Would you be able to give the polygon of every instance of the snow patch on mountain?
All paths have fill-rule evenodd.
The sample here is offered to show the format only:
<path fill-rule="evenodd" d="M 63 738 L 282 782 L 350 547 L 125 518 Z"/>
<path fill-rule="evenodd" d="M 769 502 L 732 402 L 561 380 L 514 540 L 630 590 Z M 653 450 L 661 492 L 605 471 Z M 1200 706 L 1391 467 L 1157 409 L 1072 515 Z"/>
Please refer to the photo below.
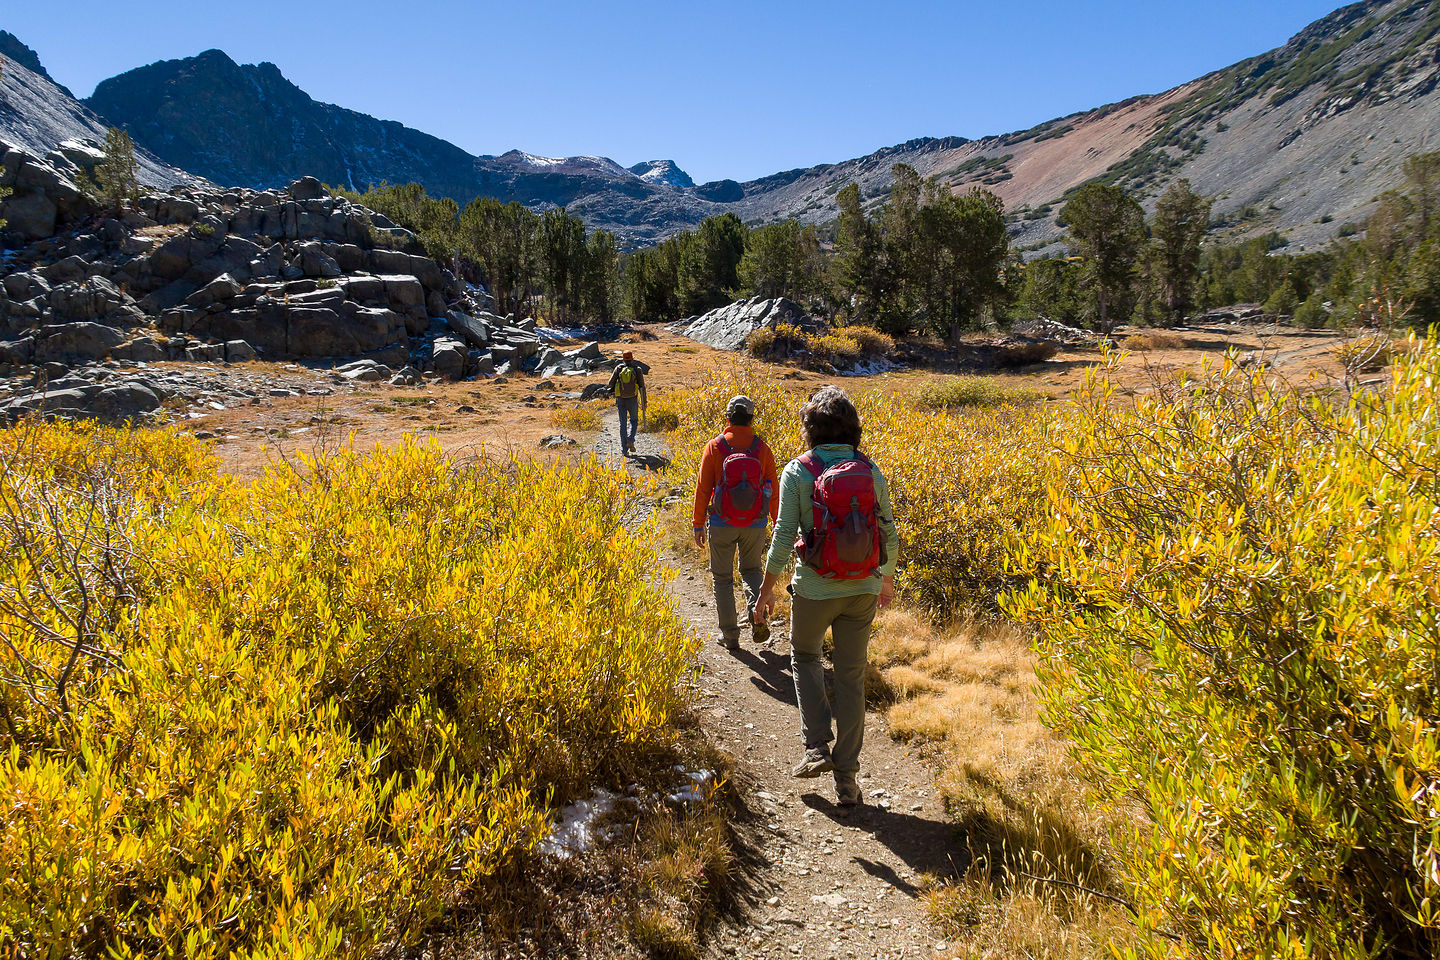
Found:
<path fill-rule="evenodd" d="M 643 180 L 653 184 L 669 186 L 682 189 L 695 186 L 691 177 L 671 160 L 652 160 L 639 163 L 629 168 L 629 172 L 638 176 Z"/>

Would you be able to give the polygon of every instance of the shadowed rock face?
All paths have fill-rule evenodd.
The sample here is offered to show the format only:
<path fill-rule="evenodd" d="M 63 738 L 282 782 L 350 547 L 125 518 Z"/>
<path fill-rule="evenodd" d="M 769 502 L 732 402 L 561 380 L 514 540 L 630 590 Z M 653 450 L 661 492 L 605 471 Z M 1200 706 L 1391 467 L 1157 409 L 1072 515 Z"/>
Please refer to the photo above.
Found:
<path fill-rule="evenodd" d="M 263 189 L 279 186 L 305 174 L 329 183 L 363 188 L 369 183 L 418 181 L 437 193 L 454 196 L 474 193 L 473 157 L 452 144 L 404 126 L 315 101 L 287 80 L 274 64 L 239 65 L 218 49 L 194 57 L 156 62 L 101 82 L 86 105 L 127 129 L 136 142 L 161 151 L 173 162 L 219 183 Z"/>
<path fill-rule="evenodd" d="M 44 78 L 53 80 L 45 69 L 35 51 L 30 48 L 8 31 L 0 30 L 0 55 L 8 58 L 16 64 Z M 67 96 L 71 95 L 69 89 L 56 84 Z"/>

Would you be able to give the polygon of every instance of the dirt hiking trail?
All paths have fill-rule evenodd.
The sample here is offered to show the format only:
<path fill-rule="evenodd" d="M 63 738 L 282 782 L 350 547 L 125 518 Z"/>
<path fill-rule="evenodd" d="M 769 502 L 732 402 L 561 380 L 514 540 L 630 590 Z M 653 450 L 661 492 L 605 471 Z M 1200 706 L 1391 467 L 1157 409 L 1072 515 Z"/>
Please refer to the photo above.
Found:
<path fill-rule="evenodd" d="M 920 898 L 923 873 L 953 876 L 965 855 L 954 827 L 948 823 L 931 771 L 911 749 L 891 739 L 880 715 L 868 713 L 860 777 L 863 805 L 847 809 L 836 806 L 831 776 L 799 781 L 789 773 L 802 754 L 795 696 L 789 661 L 788 623 L 776 623 L 770 644 L 756 645 L 745 631 L 740 651 L 729 652 L 718 644 L 709 574 L 670 554 L 663 559 L 679 571 L 674 590 L 677 607 L 695 633 L 707 639 L 698 657 L 702 672 L 697 709 L 703 729 L 713 744 L 735 758 L 742 809 L 737 823 L 748 884 L 739 913 L 712 932 L 705 947 L 709 956 L 831 958 L 927 958 L 952 955 L 927 918 Z M 615 412 L 610 410 L 594 451 L 632 473 L 661 468 L 669 462 L 664 445 L 651 434 L 639 434 L 636 455 L 627 462 L 620 455 Z"/>

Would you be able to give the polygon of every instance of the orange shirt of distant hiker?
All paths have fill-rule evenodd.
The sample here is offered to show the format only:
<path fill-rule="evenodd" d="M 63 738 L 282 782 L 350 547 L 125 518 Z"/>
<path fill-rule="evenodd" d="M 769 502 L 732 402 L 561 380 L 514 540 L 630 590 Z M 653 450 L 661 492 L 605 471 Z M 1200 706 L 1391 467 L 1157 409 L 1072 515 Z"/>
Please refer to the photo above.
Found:
<path fill-rule="evenodd" d="M 723 462 L 728 454 L 718 437 L 708 443 L 703 454 L 696 486 L 693 514 L 693 526 L 698 530 L 708 526 L 710 504 Z M 768 508 L 770 523 L 778 518 L 779 498 L 779 484 L 773 452 L 762 438 L 755 454 L 761 465 L 764 483 L 768 484 L 771 492 Z M 748 449 L 755 438 L 753 427 L 727 424 L 722 434 L 734 452 Z"/>

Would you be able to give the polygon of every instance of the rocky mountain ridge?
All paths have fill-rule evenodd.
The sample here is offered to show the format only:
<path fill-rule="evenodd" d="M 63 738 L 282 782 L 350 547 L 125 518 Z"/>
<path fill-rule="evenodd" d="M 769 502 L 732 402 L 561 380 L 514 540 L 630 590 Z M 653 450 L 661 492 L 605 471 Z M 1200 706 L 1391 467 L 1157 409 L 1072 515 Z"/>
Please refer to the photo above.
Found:
<path fill-rule="evenodd" d="M 823 223 L 835 215 L 834 195 L 845 182 L 857 182 L 872 204 L 887 194 L 892 164 L 903 161 L 959 192 L 979 185 L 999 193 L 1010 211 L 1013 242 L 1026 252 L 1046 249 L 1063 235 L 1056 218 L 1068 192 L 1091 178 L 1120 183 L 1150 201 L 1180 176 L 1214 198 L 1222 236 L 1243 237 L 1279 229 L 1300 249 L 1325 242 L 1369 213 L 1377 195 L 1401 182 L 1401 163 L 1411 154 L 1440 148 L 1440 0 L 1362 0 L 1312 24 L 1282 47 L 1163 93 L 1146 95 L 1051 121 L 1029 130 L 974 140 L 959 137 L 919 138 L 843 162 L 787 171 L 745 183 L 727 180 L 696 185 L 670 161 L 648 161 L 627 169 L 604 157 L 545 158 L 520 151 L 476 158 L 436 137 L 310 99 L 269 64 L 240 66 L 218 51 L 140 68 L 102 83 L 88 103 L 166 160 L 214 179 L 256 187 L 277 186 L 305 173 L 360 188 L 369 183 L 419 181 L 432 192 L 465 201 L 480 194 L 542 207 L 560 204 L 632 245 L 650 243 L 727 210 L 754 224 L 792 218 Z M 0 136 L 14 123 L 0 114 Z"/>
<path fill-rule="evenodd" d="M 538 207 L 570 204 L 598 195 L 615 196 L 625 207 L 665 206 L 665 194 L 692 182 L 671 160 L 648 161 L 632 171 L 604 157 L 547 158 L 515 150 L 496 156 L 473 156 L 451 143 L 396 123 L 312 99 L 270 63 L 241 66 L 220 50 L 208 50 L 195 57 L 157 62 L 102 81 L 85 105 L 126 129 L 138 143 L 159 151 L 176 164 L 217 182 L 268 190 L 304 174 L 359 191 L 379 183 L 422 182 L 429 192 L 465 203 L 479 194 Z M 640 228 L 637 240 L 650 232 Z"/>

